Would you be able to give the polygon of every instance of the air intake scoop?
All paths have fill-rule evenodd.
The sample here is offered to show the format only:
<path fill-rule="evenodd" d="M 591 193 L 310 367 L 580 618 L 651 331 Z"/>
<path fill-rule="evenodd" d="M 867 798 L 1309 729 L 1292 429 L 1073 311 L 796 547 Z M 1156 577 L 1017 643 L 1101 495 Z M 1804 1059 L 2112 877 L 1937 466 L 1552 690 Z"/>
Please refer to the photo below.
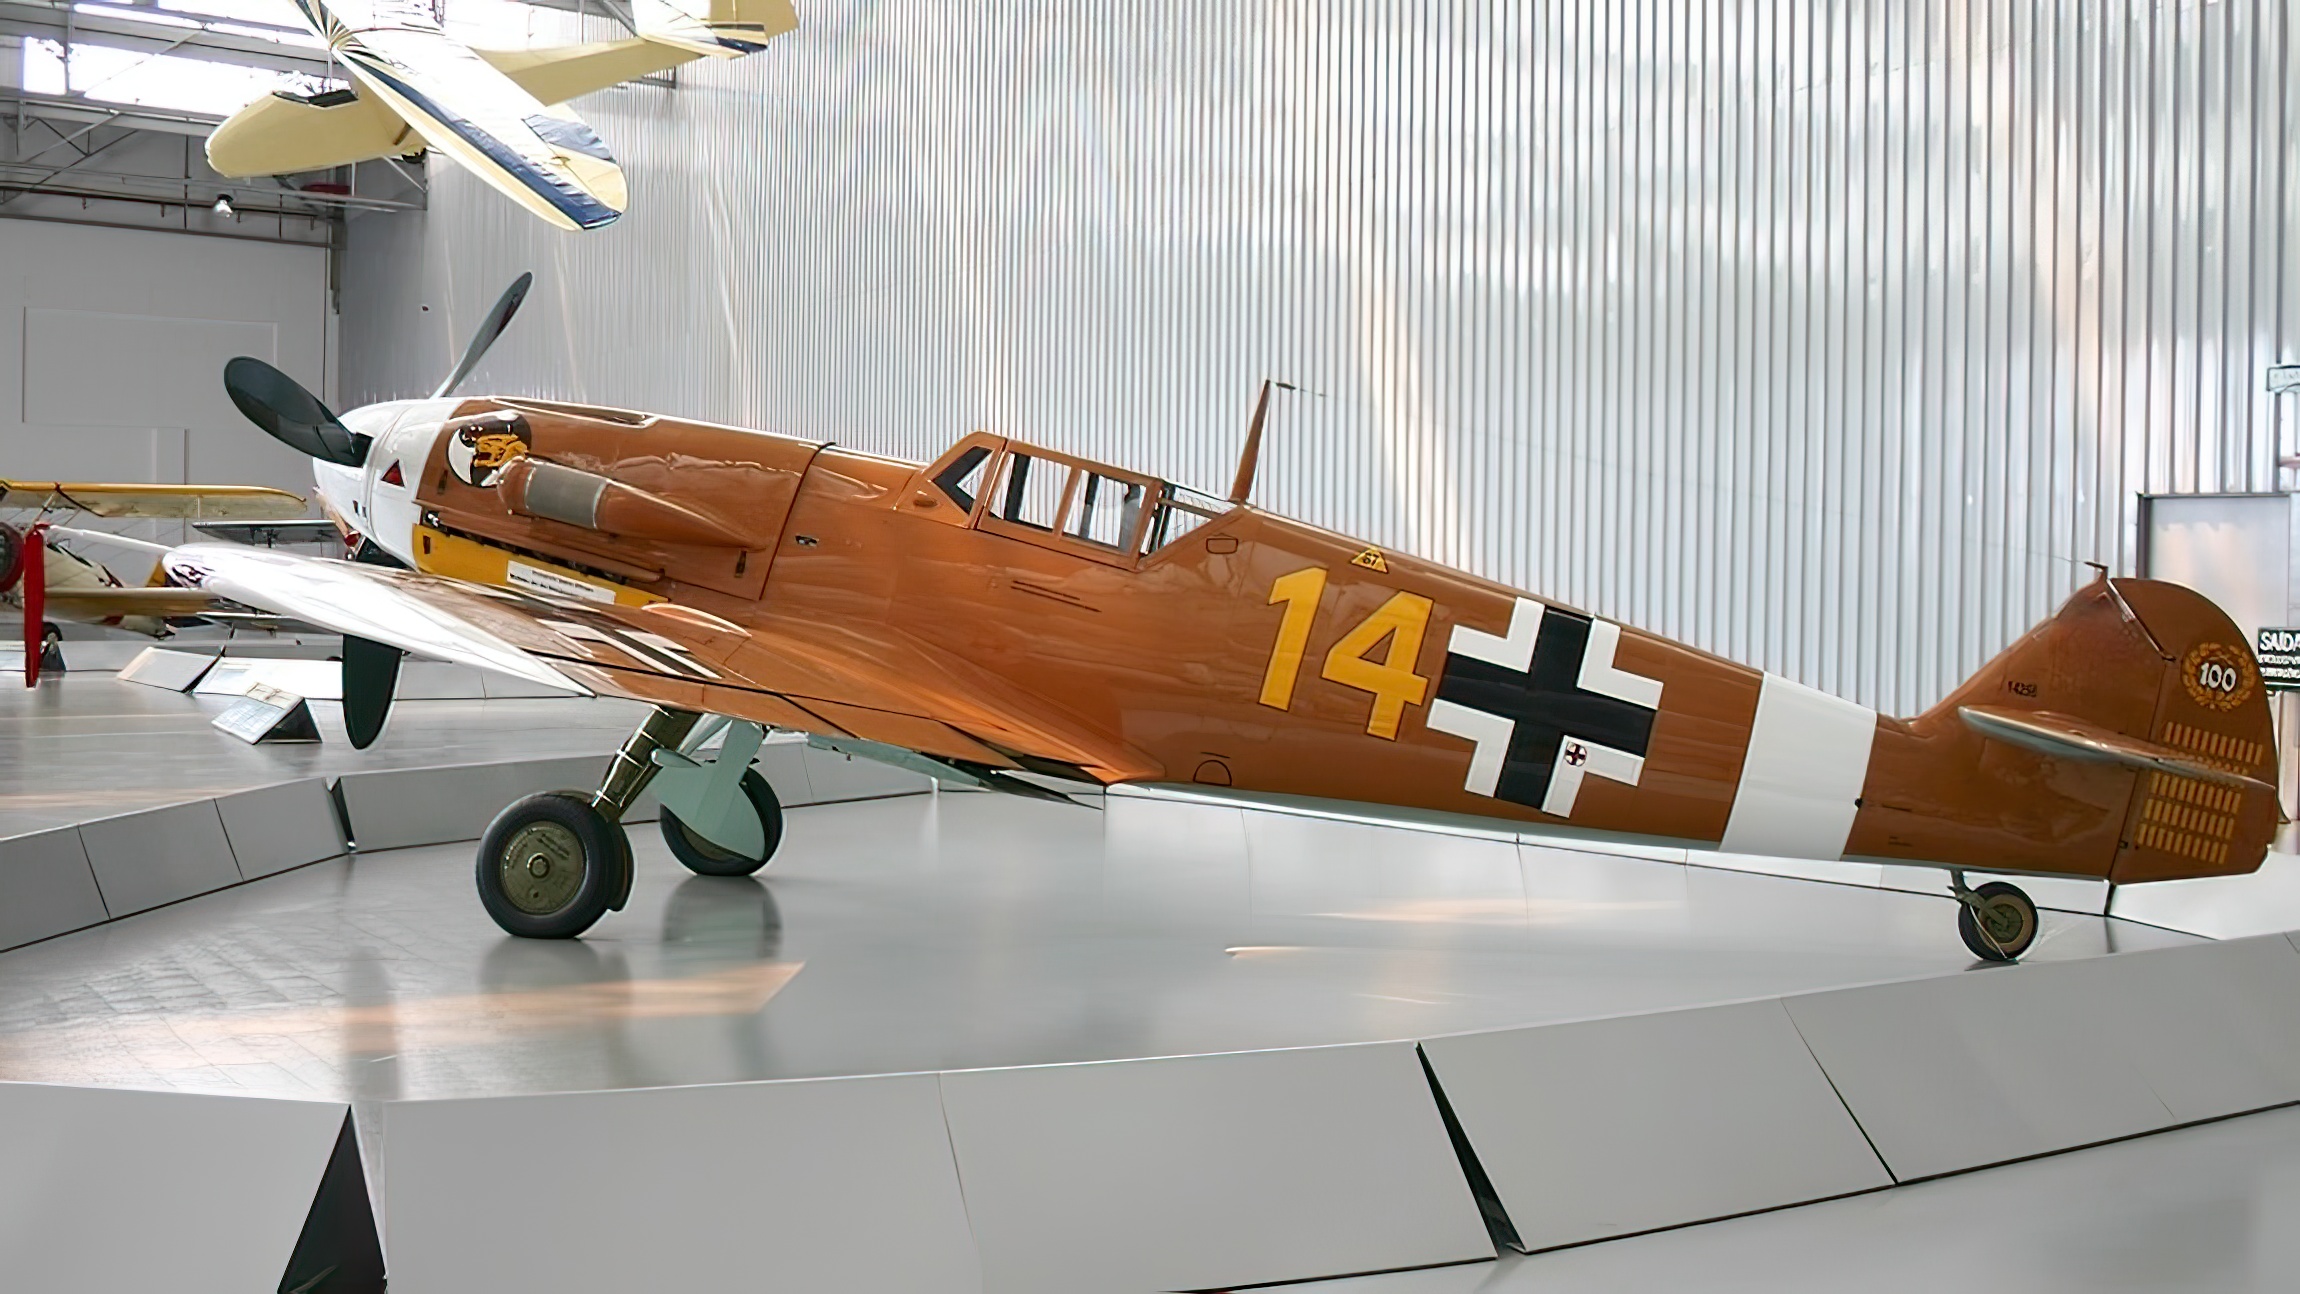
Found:
<path fill-rule="evenodd" d="M 752 549 L 762 545 L 717 519 L 659 495 L 601 474 L 529 456 L 518 457 L 505 467 L 495 485 L 511 512 L 625 538 L 731 549 Z"/>

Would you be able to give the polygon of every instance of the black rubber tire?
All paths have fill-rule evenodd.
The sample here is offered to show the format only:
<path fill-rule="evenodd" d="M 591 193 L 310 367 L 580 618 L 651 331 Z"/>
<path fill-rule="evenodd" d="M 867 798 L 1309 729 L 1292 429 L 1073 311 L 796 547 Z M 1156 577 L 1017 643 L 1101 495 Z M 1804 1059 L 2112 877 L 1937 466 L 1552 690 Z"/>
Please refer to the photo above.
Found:
<path fill-rule="evenodd" d="M 490 824 L 480 842 L 474 870 L 481 904 L 504 931 L 523 938 L 560 939 L 577 937 L 598 921 L 627 891 L 631 866 L 628 842 L 621 826 L 606 819 L 583 792 L 557 791 L 530 795 L 508 805 Z M 518 897 L 508 888 L 519 867 L 505 856 L 515 848 L 528 855 L 530 872 L 539 859 L 544 870 L 533 873 L 539 883 L 551 878 L 553 864 L 576 863 L 580 872 L 571 885 L 563 878 L 549 888 L 539 886 Z M 553 890 L 565 895 L 553 903 Z"/>
<path fill-rule="evenodd" d="M 2003 882 L 1988 882 L 1976 888 L 1974 893 L 1996 918 L 1988 932 L 1984 932 L 1972 906 L 1959 903 L 1958 931 L 1969 950 L 1984 960 L 2006 962 L 2015 961 L 2031 947 L 2039 931 L 2039 918 L 2033 901 L 2019 887 Z"/>
<path fill-rule="evenodd" d="M 739 785 L 758 816 L 765 840 L 763 854 L 753 859 L 723 849 L 692 834 L 668 807 L 661 810 L 659 824 L 664 840 L 674 856 L 690 870 L 700 875 L 730 877 L 751 875 L 766 865 L 777 851 L 783 830 L 783 811 L 774 790 L 756 768 L 746 768 Z"/>

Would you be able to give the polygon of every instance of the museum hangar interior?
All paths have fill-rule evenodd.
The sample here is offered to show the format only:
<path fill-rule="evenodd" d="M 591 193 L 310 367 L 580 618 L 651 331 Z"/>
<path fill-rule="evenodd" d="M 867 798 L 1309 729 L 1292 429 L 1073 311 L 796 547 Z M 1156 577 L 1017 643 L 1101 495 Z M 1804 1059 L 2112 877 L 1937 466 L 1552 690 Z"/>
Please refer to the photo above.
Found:
<path fill-rule="evenodd" d="M 2300 1271 L 2300 892 L 2291 700 L 2300 683 L 2300 327 L 2298 23 L 2273 0 L 1703 3 L 1052 5 L 784 0 L 0 0 L 0 1288 L 15 1291 L 1001 1291 L 2288 1290 Z"/>

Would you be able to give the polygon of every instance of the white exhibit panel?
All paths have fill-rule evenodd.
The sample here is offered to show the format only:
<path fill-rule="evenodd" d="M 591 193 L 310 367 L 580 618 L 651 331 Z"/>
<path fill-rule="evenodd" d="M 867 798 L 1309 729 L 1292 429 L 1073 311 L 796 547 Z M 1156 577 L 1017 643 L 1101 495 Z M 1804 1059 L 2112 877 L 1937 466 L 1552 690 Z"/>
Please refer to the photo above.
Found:
<path fill-rule="evenodd" d="M 31 1294 L 115 1294 L 163 1290 L 170 1294 L 252 1294 L 278 1289 L 348 1111 L 342 1104 L 0 1082 L 0 1258 L 0 1287 Z"/>
<path fill-rule="evenodd" d="M 63 648 L 70 671 L 79 672 L 116 672 L 128 666 L 149 649 L 141 638 L 101 638 L 75 637 L 67 630 Z"/>
<path fill-rule="evenodd" d="M 1199 1290 L 1490 1258 L 1494 1250 L 1410 1042 L 944 1073 L 942 1098 L 988 1291 L 1003 1294 Z"/>
<path fill-rule="evenodd" d="M 828 803 L 924 792 L 931 786 L 931 778 L 872 760 L 806 746 L 802 755 L 810 787 L 809 803 Z"/>
<path fill-rule="evenodd" d="M 110 917 L 117 918 L 238 883 L 242 879 L 214 801 L 203 800 L 83 823 L 79 830 Z"/>
<path fill-rule="evenodd" d="M 1715 1007 L 1435 1038 L 1421 1044 L 1436 1079 L 1526 1250 L 1540 1250 L 1890 1186 L 1892 1181 L 1776 999 Z"/>
<path fill-rule="evenodd" d="M 2219 939 L 2300 930 L 2300 855 L 2272 851 L 2254 874 L 2158 882 L 2118 887 L 2111 898 L 2110 913 L 2118 917 Z"/>
<path fill-rule="evenodd" d="M 528 1289 L 563 1294 L 632 1294 L 637 1291 L 850 1290 L 889 1294 L 966 1294 L 982 1287 L 934 1075 L 906 1075 L 392 1104 L 383 1108 L 384 1210 L 392 1294 L 486 1294 Z"/>
<path fill-rule="evenodd" d="M 148 646 L 117 673 L 118 680 L 180 692 L 191 690 L 217 662 L 215 654 L 183 651 Z"/>
<path fill-rule="evenodd" d="M 0 948 L 13 947 L 105 921 L 108 915 L 77 827 L 64 828 L 0 839 Z"/>
<path fill-rule="evenodd" d="M 242 878 L 251 879 L 341 855 L 345 847 L 332 800 L 323 781 L 314 777 L 220 797 L 214 802 Z"/>
<path fill-rule="evenodd" d="M 2177 1123 L 2206 1120 L 2300 1100 L 2300 957 L 2284 935 L 2271 935 L 2096 959 L 2055 969 L 2081 979 L 2088 992 L 2085 1004 L 2100 1031 L 2145 1079 Z"/>
<path fill-rule="evenodd" d="M 606 756 L 583 756 L 502 763 L 392 770 L 345 774 L 338 784 L 352 841 L 362 852 L 477 839 L 498 813 L 516 799 L 537 792 L 566 789 L 589 791 L 597 788 L 605 772 Z"/>
<path fill-rule="evenodd" d="M 2178 1121 L 2130 1056 L 2098 998 L 2107 981 L 2089 974 L 2102 959 L 2007 965 L 1955 975 L 1788 997 L 1784 1003 L 1801 1036 L 1896 1179 L 1904 1182 L 2158 1130 Z"/>

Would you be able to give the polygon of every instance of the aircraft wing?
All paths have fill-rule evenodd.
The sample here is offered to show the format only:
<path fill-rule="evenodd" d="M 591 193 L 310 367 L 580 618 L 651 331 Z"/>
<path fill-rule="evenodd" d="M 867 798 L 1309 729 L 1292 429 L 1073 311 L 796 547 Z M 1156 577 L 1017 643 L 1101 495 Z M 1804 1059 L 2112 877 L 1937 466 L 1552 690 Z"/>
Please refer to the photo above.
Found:
<path fill-rule="evenodd" d="M 591 229 L 614 221 L 628 203 L 623 172 L 597 133 L 566 107 L 548 107 L 470 49 L 434 27 L 396 26 L 332 35 L 335 53 L 365 94 L 378 99 L 416 131 L 430 147 L 451 158 L 547 221 L 566 229 Z"/>
<path fill-rule="evenodd" d="M 123 483 L 83 483 L 0 479 L 0 508 L 70 509 L 104 517 L 203 520 L 281 520 L 306 516 L 306 500 L 289 492 L 268 487 Z"/>
<path fill-rule="evenodd" d="M 640 607 L 565 600 L 394 569 L 224 545 L 193 544 L 174 549 L 162 562 L 173 580 L 243 604 L 422 655 L 505 672 L 564 690 L 721 714 L 832 739 L 854 739 L 992 770 L 1061 766 L 1102 782 L 1154 777 L 1159 767 L 1125 745 L 988 680 L 965 677 L 925 646 L 838 627 L 803 624 L 744 627 L 691 608 L 660 602 Z"/>
<path fill-rule="evenodd" d="M 636 19 L 641 35 L 623 40 L 515 50 L 468 50 L 539 104 L 556 105 L 706 56 L 730 57 L 758 50 L 769 39 L 796 29 L 799 20 L 789 0 L 642 0 Z M 276 92 L 245 106 L 210 133 L 205 147 L 210 166 L 225 177 L 294 174 L 416 152 L 432 141 L 384 95 L 338 90 L 312 97 Z"/>

